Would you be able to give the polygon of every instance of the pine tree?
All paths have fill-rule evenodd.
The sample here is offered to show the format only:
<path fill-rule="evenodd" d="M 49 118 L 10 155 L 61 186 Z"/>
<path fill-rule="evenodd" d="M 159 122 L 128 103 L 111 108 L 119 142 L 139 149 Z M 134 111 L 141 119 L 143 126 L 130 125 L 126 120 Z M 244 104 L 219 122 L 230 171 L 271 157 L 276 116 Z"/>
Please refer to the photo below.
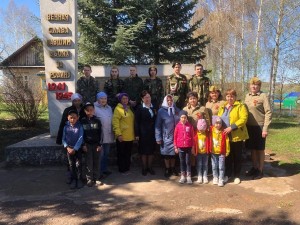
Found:
<path fill-rule="evenodd" d="M 200 26 L 201 20 L 191 25 L 190 21 L 194 13 L 194 9 L 196 5 L 196 0 L 191 1 L 173 0 L 112 0 L 79 0 L 79 9 L 81 16 L 79 21 L 80 25 L 80 51 L 81 61 L 92 63 L 105 64 L 116 64 L 133 63 L 148 64 L 153 63 L 157 64 L 168 61 L 180 61 L 184 63 L 193 63 L 205 57 L 203 50 L 208 42 L 205 35 L 194 36 L 194 31 Z"/>
<path fill-rule="evenodd" d="M 204 35 L 195 36 L 195 30 L 201 26 L 201 20 L 196 21 L 194 24 L 189 24 L 195 12 L 194 10 L 198 1 L 194 0 L 192 1 L 184 0 L 136 0 L 128 2 L 133 8 L 141 10 L 129 11 L 128 15 L 132 20 L 134 22 L 140 18 L 145 19 L 147 24 L 144 31 L 137 40 L 136 44 L 138 47 L 139 51 L 136 55 L 136 60 L 140 63 L 153 63 L 157 64 L 168 61 L 179 61 L 183 63 L 194 63 L 201 60 L 205 57 L 203 50 L 210 40 Z"/>

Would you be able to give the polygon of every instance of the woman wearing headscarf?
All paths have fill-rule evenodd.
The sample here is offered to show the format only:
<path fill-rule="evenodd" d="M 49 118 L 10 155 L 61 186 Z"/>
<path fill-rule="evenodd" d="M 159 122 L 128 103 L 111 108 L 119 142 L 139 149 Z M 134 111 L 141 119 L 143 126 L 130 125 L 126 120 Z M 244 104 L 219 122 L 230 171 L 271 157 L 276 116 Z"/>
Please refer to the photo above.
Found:
<path fill-rule="evenodd" d="M 113 118 L 113 130 L 116 138 L 117 156 L 117 160 L 119 172 L 124 173 L 128 172 L 130 168 L 131 160 L 131 154 L 134 137 L 134 114 L 130 108 L 129 104 L 129 97 L 127 93 L 120 93 L 118 97 L 119 102 L 116 107 L 114 111 Z"/>
<path fill-rule="evenodd" d="M 165 163 L 165 177 L 168 177 L 172 175 L 178 175 L 175 169 L 175 160 L 174 137 L 174 133 L 175 127 L 179 120 L 179 116 L 178 115 L 180 110 L 174 104 L 173 95 L 168 95 L 164 98 L 161 109 L 159 109 L 155 125 L 155 137 L 156 141 L 160 146 L 160 151 Z"/>
<path fill-rule="evenodd" d="M 100 177 L 104 175 L 108 175 L 112 173 L 109 171 L 107 166 L 108 162 L 108 156 L 110 151 L 111 145 L 114 141 L 114 136 L 112 128 L 112 119 L 113 115 L 112 108 L 107 104 L 108 100 L 108 95 L 104 92 L 98 92 L 96 96 L 97 101 L 94 103 L 95 109 L 95 116 L 101 121 L 102 135 L 102 148 L 100 160 Z"/>

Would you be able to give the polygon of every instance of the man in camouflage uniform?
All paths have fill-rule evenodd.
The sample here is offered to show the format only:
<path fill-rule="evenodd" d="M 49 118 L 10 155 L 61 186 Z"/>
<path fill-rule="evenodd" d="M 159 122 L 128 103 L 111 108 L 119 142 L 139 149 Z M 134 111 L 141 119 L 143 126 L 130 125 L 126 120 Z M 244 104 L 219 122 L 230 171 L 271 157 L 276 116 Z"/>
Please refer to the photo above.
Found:
<path fill-rule="evenodd" d="M 151 101 L 154 108 L 155 110 L 156 108 L 157 112 L 162 102 L 164 97 L 164 93 L 163 84 L 161 79 L 157 77 L 157 70 L 156 66 L 153 65 L 149 67 L 148 71 L 150 78 L 146 78 L 144 81 L 144 88 L 142 89 L 146 90 L 150 93 L 151 97 Z"/>
<path fill-rule="evenodd" d="M 167 78 L 166 87 L 166 94 L 171 94 L 174 98 L 174 102 L 178 108 L 183 109 L 183 108 L 185 105 L 186 96 L 188 92 L 188 82 L 186 76 L 182 74 L 180 74 L 181 68 L 181 63 L 177 62 L 174 62 L 172 66 L 173 70 L 174 68 L 174 73 Z"/>
<path fill-rule="evenodd" d="M 77 82 L 76 88 L 76 92 L 80 94 L 83 98 L 82 101 L 84 105 L 87 101 L 88 102 L 94 103 L 96 100 L 96 94 L 97 94 L 99 90 L 99 86 L 98 83 L 94 77 L 92 76 L 91 75 L 92 70 L 90 65 L 84 65 L 83 71 L 84 75 L 79 78 Z"/>
<path fill-rule="evenodd" d="M 137 69 L 135 65 L 131 65 L 130 68 L 130 76 L 124 80 L 124 92 L 128 94 L 129 96 L 129 102 L 133 109 L 137 109 L 135 108 L 140 104 L 141 100 L 140 95 L 143 90 L 143 81 L 137 74 Z"/>
<path fill-rule="evenodd" d="M 203 65 L 201 64 L 196 64 L 195 67 L 195 73 L 189 80 L 189 91 L 192 91 L 197 92 L 197 93 L 199 97 L 199 102 L 203 107 L 206 104 L 209 91 L 210 82 L 209 78 L 204 76 L 203 73 Z"/>
<path fill-rule="evenodd" d="M 106 80 L 104 86 L 104 91 L 107 95 L 108 101 L 108 105 L 109 105 L 114 109 L 118 103 L 117 94 L 123 92 L 124 85 L 124 81 L 119 78 L 119 72 L 118 67 L 114 66 L 111 68 L 110 75 L 110 79 Z"/>

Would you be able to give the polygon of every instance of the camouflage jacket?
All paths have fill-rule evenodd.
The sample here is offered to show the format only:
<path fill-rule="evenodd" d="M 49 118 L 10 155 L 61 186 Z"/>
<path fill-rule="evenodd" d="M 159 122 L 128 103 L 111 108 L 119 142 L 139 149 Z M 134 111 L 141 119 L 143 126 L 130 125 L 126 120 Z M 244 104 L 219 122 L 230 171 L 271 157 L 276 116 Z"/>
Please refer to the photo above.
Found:
<path fill-rule="evenodd" d="M 197 125 L 198 119 L 202 118 L 206 120 L 207 125 L 208 129 L 211 125 L 210 119 L 210 115 L 208 109 L 207 109 L 199 104 L 194 108 L 189 104 L 182 109 L 185 110 L 188 114 L 188 120 L 193 126 L 195 130 L 197 129 Z"/>
<path fill-rule="evenodd" d="M 82 76 L 78 79 L 76 87 L 76 92 L 80 94 L 82 97 L 83 103 L 90 102 L 92 103 L 95 102 L 96 98 L 96 94 L 97 94 L 99 90 L 99 86 L 97 80 L 93 77 L 91 75 L 89 80 L 84 76 Z"/>
<path fill-rule="evenodd" d="M 186 76 L 182 74 L 181 73 L 179 77 L 177 77 L 174 73 L 167 78 L 166 87 L 166 94 L 170 94 L 173 95 L 174 99 L 174 102 L 178 108 L 182 109 L 184 107 L 187 93 L 188 93 L 188 82 Z"/>
<path fill-rule="evenodd" d="M 162 103 L 164 96 L 164 90 L 162 81 L 160 78 L 156 77 L 156 79 L 154 79 L 146 78 L 144 81 L 143 89 L 148 91 L 150 93 L 151 97 L 152 103 L 154 106 L 154 108 L 158 110 L 159 105 Z"/>
<path fill-rule="evenodd" d="M 210 79 L 207 77 L 203 76 L 199 78 L 194 74 L 189 80 L 189 91 L 193 91 L 198 93 L 199 103 L 203 106 L 207 102 L 208 92 L 209 94 Z"/>
<path fill-rule="evenodd" d="M 118 78 L 118 79 L 114 80 L 117 82 L 115 82 L 111 79 L 106 80 L 104 86 L 104 91 L 107 95 L 108 101 L 108 105 L 109 105 L 113 108 L 115 108 L 118 103 L 118 98 L 117 100 L 116 94 L 123 92 L 124 86 L 124 81 Z"/>
<path fill-rule="evenodd" d="M 124 80 L 124 92 L 128 94 L 130 98 L 130 100 L 135 101 L 137 101 L 137 103 L 140 103 L 141 99 L 140 100 L 140 95 L 143 89 L 143 80 L 137 75 L 134 77 L 129 77 Z"/>

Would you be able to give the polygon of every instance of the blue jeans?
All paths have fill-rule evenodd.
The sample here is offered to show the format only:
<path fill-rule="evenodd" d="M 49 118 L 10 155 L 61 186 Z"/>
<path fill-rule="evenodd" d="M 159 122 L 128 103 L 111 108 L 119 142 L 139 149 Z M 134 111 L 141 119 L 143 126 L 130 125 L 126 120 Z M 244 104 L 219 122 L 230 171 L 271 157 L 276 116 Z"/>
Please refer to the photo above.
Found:
<path fill-rule="evenodd" d="M 208 154 L 198 154 L 197 157 L 197 163 L 198 177 L 207 177 L 208 167 Z"/>
<path fill-rule="evenodd" d="M 110 143 L 104 143 L 106 144 L 102 144 L 102 148 L 100 160 L 100 174 L 102 174 L 102 173 L 107 171 L 108 157 L 110 151 L 111 145 Z"/>
<path fill-rule="evenodd" d="M 67 152 L 67 156 L 69 164 L 69 166 L 71 174 L 71 178 L 72 180 L 75 179 L 75 180 L 82 179 L 82 150 L 80 149 L 77 151 L 75 151 L 75 154 L 71 155 Z"/>
<path fill-rule="evenodd" d="M 212 166 L 213 178 L 219 178 L 219 180 L 224 180 L 225 168 L 225 155 L 219 154 L 212 154 L 211 157 L 212 162 Z"/>
<path fill-rule="evenodd" d="M 179 148 L 179 152 L 180 164 L 181 173 L 183 173 L 187 172 L 189 175 L 191 172 L 191 148 Z"/>

